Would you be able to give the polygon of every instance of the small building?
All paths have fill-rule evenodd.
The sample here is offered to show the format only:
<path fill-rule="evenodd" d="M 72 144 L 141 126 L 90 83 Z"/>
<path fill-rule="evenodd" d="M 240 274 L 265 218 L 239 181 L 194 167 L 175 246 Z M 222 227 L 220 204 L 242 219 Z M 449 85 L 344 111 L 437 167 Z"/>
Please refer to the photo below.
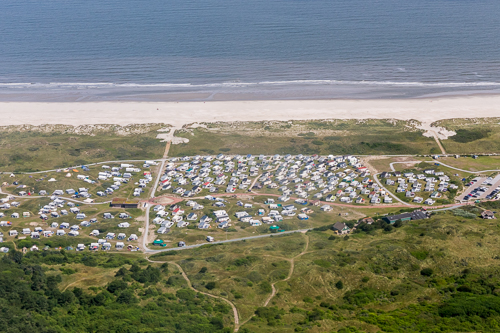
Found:
<path fill-rule="evenodd" d="M 385 221 L 393 225 L 396 221 L 400 220 L 404 222 L 407 221 L 416 220 L 427 219 L 428 215 L 424 212 L 420 210 L 414 210 L 416 211 L 406 213 L 398 214 L 399 215 L 385 216 L 384 219 Z"/>
<path fill-rule="evenodd" d="M 359 222 L 361 223 L 372 224 L 374 223 L 374 219 L 370 217 L 368 217 L 361 219 Z"/>
<path fill-rule="evenodd" d="M 486 210 L 481 213 L 481 217 L 484 219 L 494 219 L 496 218 L 493 212 L 489 210 Z"/>
<path fill-rule="evenodd" d="M 121 208 L 138 208 L 139 206 L 139 202 L 137 201 L 128 200 L 124 198 L 113 198 L 111 204 L 110 202 L 110 207 Z"/>
<path fill-rule="evenodd" d="M 350 229 L 346 224 L 341 222 L 338 222 L 333 225 L 333 230 L 337 233 L 341 235 L 348 234 L 350 231 Z"/>

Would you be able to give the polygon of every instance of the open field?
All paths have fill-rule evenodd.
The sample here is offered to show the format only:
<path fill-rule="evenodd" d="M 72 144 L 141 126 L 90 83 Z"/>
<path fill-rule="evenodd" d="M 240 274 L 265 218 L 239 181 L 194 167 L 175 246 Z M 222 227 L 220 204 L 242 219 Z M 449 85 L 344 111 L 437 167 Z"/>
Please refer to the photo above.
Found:
<path fill-rule="evenodd" d="M 153 125 L 132 125 L 123 127 L 112 125 L 74 127 L 70 126 L 4 126 L 0 128 L 0 147 L 3 153 L 0 157 L 0 171 L 16 171 L 21 172 L 47 170 L 110 160 L 145 159 L 161 158 L 165 148 L 165 144 L 155 137 L 159 134 L 157 130 L 166 126 L 160 124 Z"/>
<path fill-rule="evenodd" d="M 424 154 L 439 153 L 438 147 L 433 138 L 423 137 L 423 131 L 416 128 L 414 123 L 405 121 L 369 119 L 367 120 L 350 120 L 259 122 L 217 123 L 207 123 L 205 127 L 189 128 L 177 131 L 176 136 L 189 139 L 188 143 L 173 145 L 170 152 L 172 156 L 179 156 L 203 154 L 215 154 L 222 152 L 233 154 L 319 154 L 323 155 L 334 154 Z"/>
<path fill-rule="evenodd" d="M 431 219 L 405 223 L 402 227 L 383 230 L 375 226 L 345 238 L 335 237 L 331 230 L 309 232 L 305 235 L 297 234 L 252 241 L 210 246 L 173 253 L 154 255 L 155 260 L 174 260 L 182 265 L 197 288 L 204 291 L 208 282 L 215 282 L 209 292 L 229 298 L 241 309 L 242 321 L 251 317 L 253 308 L 257 315 L 242 327 L 250 332 L 292 332 L 300 329 L 312 332 L 334 331 L 351 326 L 361 331 L 397 331 L 434 332 L 439 326 L 445 333 L 464 329 L 459 321 L 451 321 L 442 310 L 451 306 L 451 301 L 480 294 L 486 283 L 498 284 L 497 253 L 500 249 L 497 240 L 500 232 L 495 221 L 459 217 L 452 212 L 434 214 Z M 483 320 L 473 323 L 465 317 L 461 317 L 467 321 L 466 331 L 492 331 L 489 321 Z M 262 309 L 264 297 L 258 294 L 271 292 L 268 286 L 276 281 L 277 294 L 270 302 L 266 310 Z M 303 251 L 307 238 L 309 243 L 306 253 L 294 259 L 294 269 L 289 280 L 285 281 L 291 258 Z M 476 217 L 481 210 L 469 207 Z"/>
<path fill-rule="evenodd" d="M 500 169 L 500 156 L 480 156 L 476 159 L 469 156 L 456 158 L 452 157 L 442 157 L 437 161 L 433 161 L 437 163 L 441 162 L 450 166 L 465 170 L 473 171 L 492 170 Z M 486 172 L 487 175 L 492 172 Z"/>
<path fill-rule="evenodd" d="M 432 125 L 444 127 L 457 133 L 458 134 L 441 141 L 448 154 L 483 154 L 500 153 L 500 118 L 468 118 L 466 119 L 450 119 L 437 121 Z"/>

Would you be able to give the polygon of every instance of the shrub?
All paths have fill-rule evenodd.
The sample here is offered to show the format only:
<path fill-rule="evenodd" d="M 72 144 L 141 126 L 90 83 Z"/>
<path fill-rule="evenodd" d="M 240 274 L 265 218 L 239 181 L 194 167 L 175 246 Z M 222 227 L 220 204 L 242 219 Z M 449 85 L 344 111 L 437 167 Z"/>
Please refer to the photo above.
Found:
<path fill-rule="evenodd" d="M 421 273 L 421 275 L 429 277 L 433 274 L 433 270 L 430 268 L 425 268 L 423 269 L 422 269 L 420 273 Z"/>
<path fill-rule="evenodd" d="M 475 141 L 489 136 L 491 130 L 479 129 L 470 130 L 464 129 L 460 129 L 456 130 L 456 135 L 450 137 L 450 139 L 456 142 L 463 143 L 467 143 Z"/>
<path fill-rule="evenodd" d="M 205 286 L 206 289 L 211 290 L 212 290 L 216 288 L 216 282 L 210 281 L 212 282 L 208 282 Z"/>
<path fill-rule="evenodd" d="M 417 259 L 420 260 L 424 260 L 426 259 L 428 255 L 428 251 L 423 250 L 420 250 L 416 251 L 412 251 L 409 253 Z"/>
<path fill-rule="evenodd" d="M 323 259 L 319 259 L 312 261 L 317 265 L 321 267 L 327 268 L 331 267 L 331 263 L 327 260 Z"/>
<path fill-rule="evenodd" d="M 335 287 L 340 290 L 343 289 L 344 286 L 342 281 L 340 280 L 336 282 Z"/>
<path fill-rule="evenodd" d="M 445 317 L 478 316 L 482 318 L 487 318 L 497 316 L 500 314 L 500 298 L 490 295 L 476 295 L 472 296 L 469 294 L 458 294 L 439 308 L 438 312 L 440 316 Z"/>
<path fill-rule="evenodd" d="M 272 288 L 271 284 L 267 281 L 264 281 L 260 283 L 259 286 L 260 287 L 262 292 L 265 293 L 270 293 L 272 292 Z"/>

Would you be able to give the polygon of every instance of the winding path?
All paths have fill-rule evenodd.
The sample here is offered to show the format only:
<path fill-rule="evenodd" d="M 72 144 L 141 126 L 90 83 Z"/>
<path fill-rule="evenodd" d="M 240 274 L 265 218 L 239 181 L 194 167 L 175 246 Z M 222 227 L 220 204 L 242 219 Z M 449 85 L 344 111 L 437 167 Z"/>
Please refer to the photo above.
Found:
<path fill-rule="evenodd" d="M 309 244 L 309 236 L 305 235 L 306 239 L 306 244 L 304 249 L 301 253 L 290 259 L 288 258 L 282 258 L 290 262 L 290 268 L 288 276 L 284 279 L 279 281 L 277 281 L 271 284 L 272 290 L 271 294 L 269 296 L 263 304 L 263 307 L 267 307 L 267 306 L 272 299 L 276 294 L 277 290 L 275 286 L 276 283 L 281 282 L 288 281 L 291 277 L 293 275 L 294 269 L 294 260 L 299 257 L 307 253 L 308 248 Z M 242 326 L 252 319 L 255 315 L 254 313 L 253 315 L 249 317 L 249 318 L 242 322 L 240 326 Z M 236 333 L 239 330 L 235 330 Z"/>
<path fill-rule="evenodd" d="M 395 194 L 388 190 L 382 185 L 377 176 L 377 174 L 374 174 L 374 178 L 377 183 L 380 187 L 381 188 L 391 195 L 392 197 L 401 203 L 408 207 L 421 207 L 419 206 L 413 205 L 409 203 L 405 202 L 396 196 Z"/>
<path fill-rule="evenodd" d="M 147 258 L 148 261 L 154 263 L 166 263 L 171 264 L 176 266 L 181 273 L 183 277 L 186 281 L 188 285 L 189 288 L 194 291 L 214 298 L 219 299 L 224 301 L 230 305 L 233 311 L 234 319 L 234 323 L 235 327 L 234 330 L 236 333 L 239 329 L 240 324 L 239 323 L 239 315 L 238 311 L 236 307 L 232 302 L 225 298 L 200 291 L 196 289 L 192 286 L 192 284 L 187 275 L 180 265 L 175 262 L 168 261 L 166 262 L 158 261 L 154 261 Z"/>

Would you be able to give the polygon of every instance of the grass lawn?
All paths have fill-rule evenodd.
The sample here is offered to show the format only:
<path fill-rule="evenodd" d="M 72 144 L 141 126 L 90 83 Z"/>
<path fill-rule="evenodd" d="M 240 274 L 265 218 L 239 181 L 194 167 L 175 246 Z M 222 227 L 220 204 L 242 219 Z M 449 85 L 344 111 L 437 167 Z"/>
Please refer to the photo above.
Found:
<path fill-rule="evenodd" d="M 446 157 L 440 158 L 438 162 L 442 162 L 448 165 L 461 169 L 473 171 L 492 170 L 496 169 L 500 170 L 500 156 L 479 156 L 476 160 L 471 157 L 459 157 L 461 158 Z"/>

